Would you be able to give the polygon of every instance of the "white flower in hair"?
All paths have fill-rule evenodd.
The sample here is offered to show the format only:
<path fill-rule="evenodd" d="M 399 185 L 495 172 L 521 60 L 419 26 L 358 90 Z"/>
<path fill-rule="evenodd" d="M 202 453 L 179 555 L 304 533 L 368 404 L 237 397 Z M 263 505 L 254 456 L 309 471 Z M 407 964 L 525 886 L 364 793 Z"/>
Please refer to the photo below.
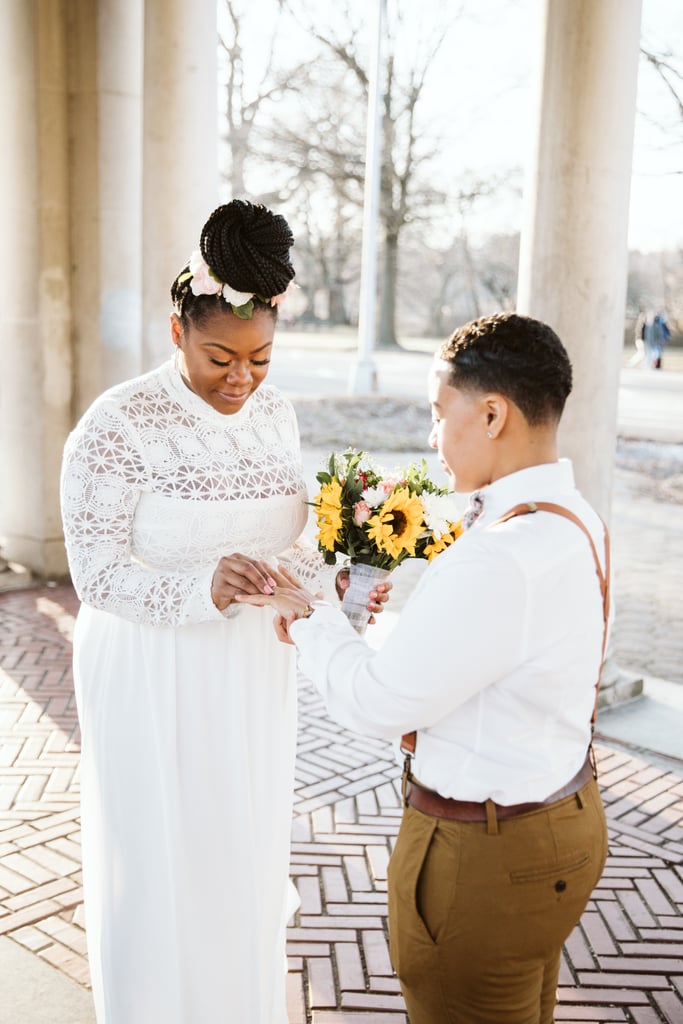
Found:
<path fill-rule="evenodd" d="M 252 299 L 254 294 L 253 292 L 247 293 L 240 292 L 232 288 L 228 284 L 222 286 L 222 294 L 224 299 L 234 307 L 240 307 L 248 302 Z"/>
<path fill-rule="evenodd" d="M 192 276 L 190 284 L 191 290 L 194 295 L 204 295 L 219 294 L 224 286 L 212 274 L 200 251 L 196 249 L 192 254 L 189 263 L 189 269 Z"/>

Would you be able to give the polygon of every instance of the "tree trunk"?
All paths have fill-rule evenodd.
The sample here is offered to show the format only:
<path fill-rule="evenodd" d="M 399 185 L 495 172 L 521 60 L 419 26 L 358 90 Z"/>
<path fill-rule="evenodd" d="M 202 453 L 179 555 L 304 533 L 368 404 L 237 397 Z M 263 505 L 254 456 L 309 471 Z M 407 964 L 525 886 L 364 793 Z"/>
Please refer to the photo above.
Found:
<path fill-rule="evenodd" d="M 383 263 L 381 281 L 381 297 L 377 344 L 381 348 L 398 348 L 395 325 L 396 297 L 398 258 L 398 234 L 392 232 L 386 234 L 383 255 Z"/>
<path fill-rule="evenodd" d="M 344 301 L 344 294 L 340 282 L 333 282 L 328 289 L 329 303 L 329 319 L 333 325 L 343 325 L 348 324 L 349 320 Z"/>
<path fill-rule="evenodd" d="M 468 236 L 464 226 L 461 235 L 461 243 L 468 286 L 472 308 L 472 320 L 481 317 L 481 307 L 479 299 L 477 284 L 477 274 L 469 244 Z"/>

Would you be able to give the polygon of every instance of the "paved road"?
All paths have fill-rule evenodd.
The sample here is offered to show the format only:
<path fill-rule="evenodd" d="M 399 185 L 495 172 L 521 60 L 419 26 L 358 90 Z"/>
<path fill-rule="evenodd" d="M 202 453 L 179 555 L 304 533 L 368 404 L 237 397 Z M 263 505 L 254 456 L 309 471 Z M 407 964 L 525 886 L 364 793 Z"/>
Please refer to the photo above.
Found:
<path fill-rule="evenodd" d="M 310 335 L 280 332 L 274 351 L 270 379 L 288 393 L 319 396 L 347 394 L 356 361 L 356 351 L 347 337 Z M 683 443 L 683 372 L 649 371 L 625 366 L 621 371 L 618 410 L 618 426 L 621 436 L 661 442 Z M 379 394 L 425 399 L 427 375 L 432 356 L 430 347 L 425 345 L 426 351 L 377 351 L 373 358 L 376 368 Z M 676 354 L 670 361 L 683 369 L 683 355 Z"/>

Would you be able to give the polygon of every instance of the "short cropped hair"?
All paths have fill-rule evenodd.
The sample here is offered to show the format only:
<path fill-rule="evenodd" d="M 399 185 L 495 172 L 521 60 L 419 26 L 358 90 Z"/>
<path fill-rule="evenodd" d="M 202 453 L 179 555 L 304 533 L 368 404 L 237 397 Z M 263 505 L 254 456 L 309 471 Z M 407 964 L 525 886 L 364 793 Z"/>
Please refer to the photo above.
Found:
<path fill-rule="evenodd" d="M 511 400 L 521 411 L 529 424 L 534 425 L 559 421 L 572 386 L 572 368 L 567 352 L 554 330 L 543 322 L 515 313 L 498 313 L 474 320 L 457 329 L 439 350 L 439 358 L 450 364 L 449 384 L 461 390 L 480 393 L 496 392 Z"/>

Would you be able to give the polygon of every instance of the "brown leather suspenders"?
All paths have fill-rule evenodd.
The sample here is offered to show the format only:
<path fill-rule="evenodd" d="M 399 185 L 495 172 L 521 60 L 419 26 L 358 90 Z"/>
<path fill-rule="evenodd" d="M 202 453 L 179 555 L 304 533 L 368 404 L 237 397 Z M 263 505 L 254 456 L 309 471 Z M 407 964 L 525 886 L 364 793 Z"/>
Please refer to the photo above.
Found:
<path fill-rule="evenodd" d="M 543 511 L 561 515 L 576 524 L 585 534 L 589 542 L 594 559 L 602 597 L 604 621 L 603 637 L 600 664 L 597 678 L 595 700 L 591 720 L 591 743 L 589 747 L 594 773 L 597 777 L 592 749 L 592 737 L 597 716 L 600 680 L 606 644 L 610 602 L 610 547 L 608 530 L 604 523 L 605 539 L 605 569 L 603 573 L 593 539 L 589 531 L 579 517 L 563 506 L 557 504 L 544 502 L 518 504 L 485 528 L 490 528 L 517 516 Z M 404 769 L 404 779 L 410 775 L 410 760 L 415 755 L 417 733 L 413 731 L 404 735 L 401 740 L 400 749 L 405 756 Z"/>

